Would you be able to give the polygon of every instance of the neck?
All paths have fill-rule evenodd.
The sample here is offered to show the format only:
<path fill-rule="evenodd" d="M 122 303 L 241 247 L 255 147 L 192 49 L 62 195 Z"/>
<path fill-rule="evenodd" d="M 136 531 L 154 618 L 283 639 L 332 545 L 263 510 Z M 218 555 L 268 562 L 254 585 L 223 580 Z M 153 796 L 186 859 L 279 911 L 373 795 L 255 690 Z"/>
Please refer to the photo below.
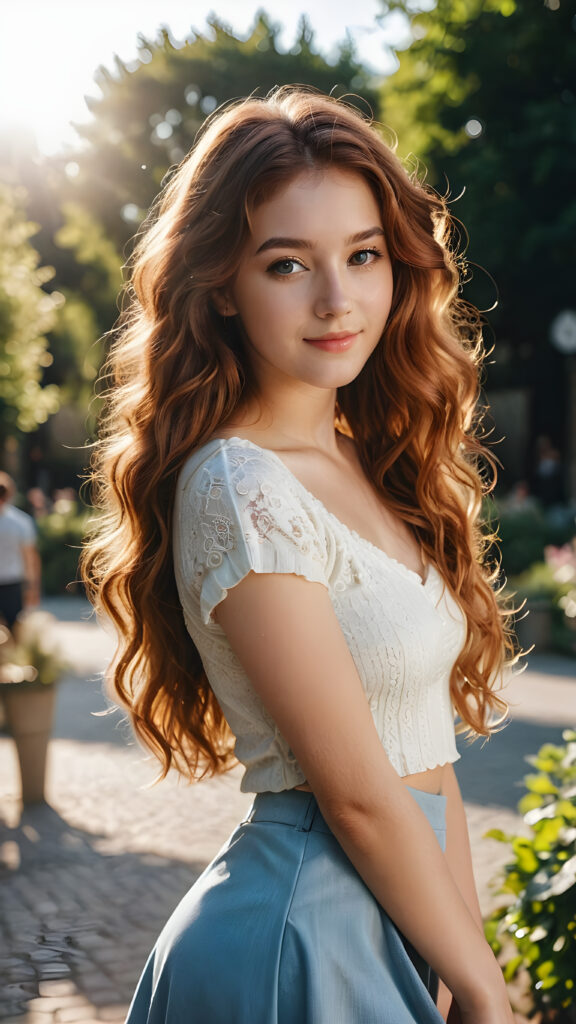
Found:
<path fill-rule="evenodd" d="M 337 453 L 337 434 L 334 426 L 336 395 L 335 389 L 319 389 L 300 382 L 296 388 L 292 385 L 286 388 L 275 389 L 273 394 L 250 396 L 229 423 L 230 427 L 238 426 L 255 436 L 260 437 L 273 447 L 291 449 L 319 448 L 328 453 Z"/>

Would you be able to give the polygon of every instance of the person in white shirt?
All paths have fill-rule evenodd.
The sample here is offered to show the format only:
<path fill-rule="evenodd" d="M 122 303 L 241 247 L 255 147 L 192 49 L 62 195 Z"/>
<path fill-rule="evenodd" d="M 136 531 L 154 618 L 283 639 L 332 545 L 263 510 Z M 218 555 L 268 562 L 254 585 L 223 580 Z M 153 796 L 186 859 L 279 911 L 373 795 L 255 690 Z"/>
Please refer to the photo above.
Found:
<path fill-rule="evenodd" d="M 38 604 L 40 597 L 40 560 L 36 544 L 36 530 L 33 518 L 13 505 L 12 501 L 15 491 L 15 483 L 6 472 L 0 472 L 0 619 L 4 620 L 8 628 L 12 629 L 21 611 Z"/>

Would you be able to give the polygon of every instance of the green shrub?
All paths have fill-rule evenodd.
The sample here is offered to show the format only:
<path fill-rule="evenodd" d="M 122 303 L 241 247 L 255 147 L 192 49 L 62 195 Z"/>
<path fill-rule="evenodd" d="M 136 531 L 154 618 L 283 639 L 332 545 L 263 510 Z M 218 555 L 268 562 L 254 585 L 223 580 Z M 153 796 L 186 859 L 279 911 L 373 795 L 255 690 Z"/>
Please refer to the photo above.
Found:
<path fill-rule="evenodd" d="M 517 618 L 521 619 L 532 608 L 545 607 L 549 609 L 551 627 L 550 634 L 550 648 L 558 653 L 574 656 L 576 651 L 576 550 L 572 544 L 559 548 L 547 546 L 545 550 L 546 562 L 536 563 L 519 575 L 508 580 L 507 590 L 511 594 L 514 605 L 521 609 Z M 522 604 L 527 601 L 526 609 Z"/>
<path fill-rule="evenodd" d="M 576 532 L 574 510 L 567 507 L 562 509 L 545 510 L 533 499 L 528 499 L 522 504 L 513 504 L 488 498 L 484 501 L 483 516 L 486 521 L 498 529 L 498 547 L 504 574 L 508 577 L 518 576 L 535 563 L 543 562 L 545 557 L 545 548 L 550 545 L 561 546 L 570 542 Z M 493 557 L 497 557 L 496 550 Z"/>
<path fill-rule="evenodd" d="M 528 505 L 523 508 L 509 509 L 501 505 L 495 508 L 495 518 L 498 523 L 499 542 L 504 572 L 509 576 L 514 576 L 522 572 L 536 562 L 544 561 L 544 547 L 549 543 L 547 523 L 542 511 L 538 506 Z"/>
<path fill-rule="evenodd" d="M 568 589 L 565 584 L 558 582 L 555 576 L 554 569 L 549 563 L 542 561 L 533 564 L 519 575 L 511 577 L 509 581 L 509 589 L 520 599 L 534 600 L 547 599 L 552 603 Z"/>
<path fill-rule="evenodd" d="M 78 560 L 88 518 L 86 510 L 76 502 L 68 501 L 58 501 L 51 512 L 37 520 L 38 538 L 38 547 L 42 563 L 42 589 L 45 594 L 52 595 L 67 593 L 82 593 L 82 586 L 78 578 Z"/>
<path fill-rule="evenodd" d="M 564 746 L 544 745 L 535 757 L 527 758 L 536 771 L 523 779 L 528 791 L 517 807 L 532 831 L 531 836 L 505 834 L 500 830 L 490 830 L 487 836 L 510 844 L 513 860 L 504 868 L 505 876 L 500 892 L 513 895 L 513 903 L 495 910 L 486 923 L 486 935 L 502 964 L 505 978 L 510 982 L 521 969 L 526 969 L 530 982 L 535 1012 L 543 1012 L 542 1021 L 576 1022 L 576 731 L 568 730 L 563 733 Z"/>

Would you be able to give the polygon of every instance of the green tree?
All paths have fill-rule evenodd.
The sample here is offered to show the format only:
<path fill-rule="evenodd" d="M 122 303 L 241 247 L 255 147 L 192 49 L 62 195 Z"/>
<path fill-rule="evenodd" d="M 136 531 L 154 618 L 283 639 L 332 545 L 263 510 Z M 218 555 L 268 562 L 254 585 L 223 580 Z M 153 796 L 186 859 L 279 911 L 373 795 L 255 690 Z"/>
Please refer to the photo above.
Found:
<path fill-rule="evenodd" d="M 59 383 L 66 401 L 85 403 L 89 401 L 94 382 L 102 362 L 104 343 L 103 335 L 116 317 L 118 295 L 122 285 L 121 256 L 100 225 L 88 210 L 76 203 L 64 202 L 62 206 L 63 223 L 54 234 L 54 243 L 61 253 L 60 260 L 61 279 L 67 281 L 62 290 L 66 300 L 60 309 L 50 337 L 55 364 L 48 373 L 49 379 Z M 64 261 L 68 264 L 64 275 L 62 269 Z"/>
<path fill-rule="evenodd" d="M 312 30 L 304 19 L 290 52 L 280 52 L 277 43 L 279 29 L 261 12 L 246 40 L 239 39 L 213 18 L 204 34 L 197 33 L 177 47 L 165 28 L 154 41 L 139 37 L 138 59 L 129 65 L 117 60 L 114 70 L 99 69 L 97 79 L 101 95 L 90 102 L 93 119 L 79 129 L 85 143 L 78 151 L 41 159 L 28 138 L 0 137 L 0 178 L 25 185 L 28 196 L 28 216 L 40 225 L 35 243 L 43 261 L 54 267 L 55 274 L 47 289 L 53 288 L 56 308 L 48 329 L 53 363 L 44 369 L 43 381 L 55 385 L 74 420 L 85 424 L 91 384 L 101 364 L 107 334 L 117 318 L 122 265 L 139 222 L 152 201 L 168 168 L 185 156 L 206 116 L 221 102 L 255 92 L 263 95 L 277 84 L 301 81 L 327 92 L 359 94 L 376 109 L 377 96 L 349 41 L 342 43 L 334 63 L 329 63 L 315 49 Z M 30 440 L 46 454 L 50 431 Z M 83 454 L 69 450 L 66 457 L 81 465 Z"/>
<path fill-rule="evenodd" d="M 314 48 L 313 32 L 304 18 L 295 43 L 288 52 L 280 52 L 277 43 L 279 29 L 260 11 L 248 39 L 240 39 L 214 17 L 206 34 L 197 33 L 178 47 L 173 44 L 168 29 L 163 29 L 155 41 L 139 37 L 138 61 L 130 66 L 117 59 L 114 73 L 100 67 L 96 77 L 102 96 L 89 102 L 94 120 L 77 128 L 89 144 L 76 158 L 79 173 L 69 184 L 69 194 L 97 218 L 120 249 L 125 245 L 152 201 L 168 168 L 181 160 L 189 150 L 204 119 L 222 102 L 252 94 L 264 95 L 276 85 L 302 82 L 327 92 L 360 94 L 365 109 L 367 101 L 376 107 L 377 95 L 371 86 L 371 77 L 355 58 L 351 43 L 341 44 L 335 63 L 329 64 Z"/>
<path fill-rule="evenodd" d="M 53 358 L 48 346 L 47 335 L 55 321 L 58 298 L 54 299 L 44 291 L 43 287 L 53 274 L 52 268 L 40 266 L 39 256 L 29 240 L 36 232 L 36 226 L 27 220 L 24 212 L 25 196 L 23 191 L 0 183 L 0 236 L 2 240 L 0 251 L 0 458 L 8 435 L 32 431 L 59 407 L 59 393 L 56 384 L 44 386 L 45 368 L 50 366 Z"/>
<path fill-rule="evenodd" d="M 411 149 L 428 166 L 431 183 L 444 193 L 447 180 L 453 197 L 462 196 L 451 208 L 470 230 L 470 259 L 488 270 L 498 284 L 499 305 L 489 318 L 498 338 L 496 366 L 490 367 L 488 382 L 492 385 L 539 387 L 539 401 L 535 415 L 552 424 L 560 416 L 558 394 L 564 369 L 561 357 L 549 345 L 550 324 L 560 311 L 574 307 L 574 266 L 576 262 L 576 42 L 573 4 L 559 0 L 438 0 L 433 9 L 417 12 L 411 0 L 396 0 L 383 4 L 385 12 L 402 12 L 410 22 L 413 42 L 399 56 L 399 70 L 382 85 L 383 117 L 397 130 L 404 155 Z M 495 288 L 477 268 L 466 295 L 486 308 L 496 297 Z"/>

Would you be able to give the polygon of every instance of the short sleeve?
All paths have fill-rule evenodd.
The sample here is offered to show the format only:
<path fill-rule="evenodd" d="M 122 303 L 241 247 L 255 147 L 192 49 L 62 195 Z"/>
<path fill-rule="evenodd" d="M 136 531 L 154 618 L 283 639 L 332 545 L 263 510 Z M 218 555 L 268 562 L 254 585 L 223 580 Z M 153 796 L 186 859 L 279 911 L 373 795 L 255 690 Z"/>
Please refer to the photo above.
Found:
<path fill-rule="evenodd" d="M 181 473 L 175 508 L 175 568 L 177 581 L 189 596 L 192 591 L 198 602 L 202 621 L 206 624 L 212 621 L 212 611 L 248 573 L 293 573 L 329 587 L 326 572 L 326 547 L 321 523 L 316 520 L 313 511 L 304 507 L 292 474 L 270 453 L 253 446 L 225 444 L 196 467 L 193 463 Z"/>

